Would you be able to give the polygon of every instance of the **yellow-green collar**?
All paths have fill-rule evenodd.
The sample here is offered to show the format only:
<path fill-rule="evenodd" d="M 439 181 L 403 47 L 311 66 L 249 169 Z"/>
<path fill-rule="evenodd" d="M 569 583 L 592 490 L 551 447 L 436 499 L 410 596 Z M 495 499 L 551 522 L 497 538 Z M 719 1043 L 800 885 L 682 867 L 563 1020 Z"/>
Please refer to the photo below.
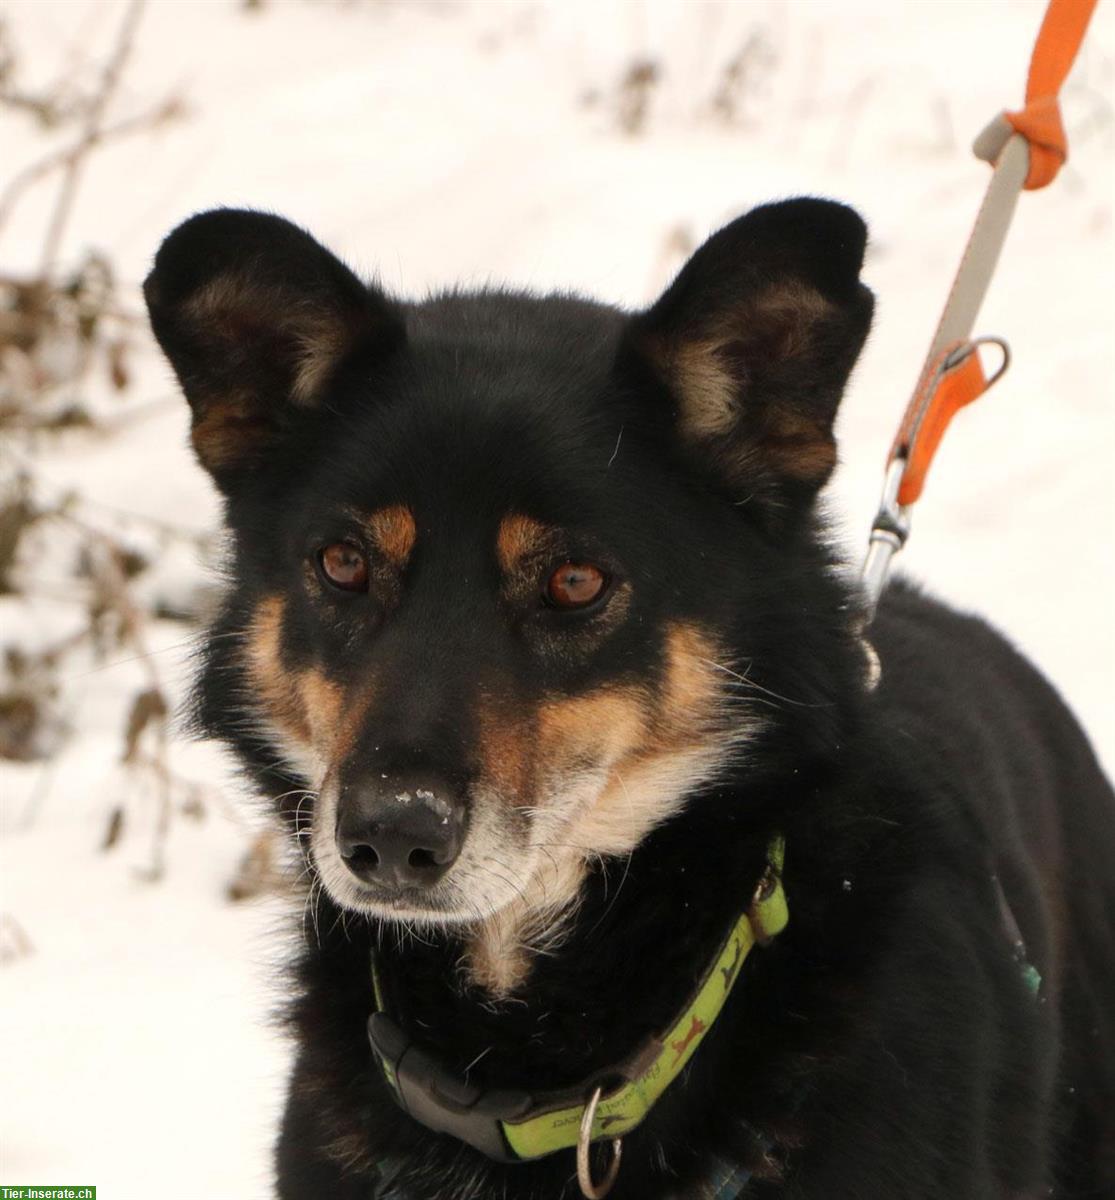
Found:
<path fill-rule="evenodd" d="M 576 1145 L 589 1097 L 599 1085 L 623 1080 L 599 1099 L 593 1120 L 591 1140 L 622 1138 L 641 1123 L 660 1096 L 683 1071 L 721 1011 L 747 957 L 756 944 L 765 944 L 784 929 L 790 917 L 781 879 L 784 857 L 784 839 L 776 836 L 768 846 L 768 866 L 747 908 L 734 922 L 679 1016 L 661 1036 L 649 1039 L 626 1061 L 607 1067 L 579 1086 L 534 1094 L 511 1090 L 485 1091 L 450 1073 L 408 1037 L 384 1010 L 384 995 L 376 959 L 372 965 L 377 1009 L 368 1020 L 368 1035 L 386 1080 L 399 1104 L 413 1117 L 433 1130 L 452 1134 L 496 1160 L 510 1162 L 535 1159 Z"/>

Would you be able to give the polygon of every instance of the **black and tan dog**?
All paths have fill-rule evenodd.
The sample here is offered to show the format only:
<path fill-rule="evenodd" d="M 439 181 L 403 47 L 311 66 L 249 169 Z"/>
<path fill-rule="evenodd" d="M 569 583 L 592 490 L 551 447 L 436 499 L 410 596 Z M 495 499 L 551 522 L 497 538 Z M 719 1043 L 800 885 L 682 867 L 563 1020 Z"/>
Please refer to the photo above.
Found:
<path fill-rule="evenodd" d="M 992 630 L 897 584 L 885 596 L 871 634 L 883 666 L 880 686 L 868 688 L 857 592 L 833 560 L 815 505 L 836 460 L 832 428 L 840 395 L 869 327 L 873 299 L 859 280 L 866 231 L 848 208 L 806 198 L 757 209 L 710 238 L 653 308 L 633 316 L 577 297 L 458 291 L 407 304 L 366 285 L 303 231 L 268 214 L 218 210 L 187 221 L 162 245 L 146 288 L 154 329 L 192 405 L 195 450 L 223 494 L 232 542 L 228 598 L 207 642 L 197 698 L 199 727 L 230 744 L 304 850 L 309 895 L 292 1010 L 298 1053 L 278 1154 L 278 1194 L 286 1200 L 554 1200 L 578 1196 L 577 1141 L 585 1192 L 603 1192 L 623 1133 L 615 1200 L 748 1196 L 824 1200 L 1008 1200 L 1115 1196 L 1115 804 L 1085 738 L 1052 689 Z"/>

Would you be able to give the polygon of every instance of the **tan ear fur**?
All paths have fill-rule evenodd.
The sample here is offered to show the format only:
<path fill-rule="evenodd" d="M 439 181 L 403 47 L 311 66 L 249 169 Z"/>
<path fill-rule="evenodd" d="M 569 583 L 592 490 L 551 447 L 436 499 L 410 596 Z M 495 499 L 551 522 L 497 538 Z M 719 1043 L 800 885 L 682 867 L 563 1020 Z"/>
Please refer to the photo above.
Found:
<path fill-rule="evenodd" d="M 646 341 L 647 354 L 678 400 L 678 430 L 690 443 L 720 444 L 719 455 L 728 469 L 741 471 L 761 463 L 781 476 L 816 488 L 825 482 L 835 466 L 837 451 L 825 415 L 791 403 L 762 408 L 761 382 L 775 372 L 793 370 L 795 359 L 805 365 L 835 306 L 818 292 L 796 281 L 770 287 L 733 314 L 721 314 L 706 334 L 679 339 L 657 336 Z M 752 436 L 735 439 L 729 450 L 727 443 L 743 428 Z"/>
<path fill-rule="evenodd" d="M 869 327 L 873 298 L 858 279 L 867 232 L 853 211 L 827 201 L 801 199 L 758 208 L 714 234 L 693 255 L 657 303 L 632 321 L 624 345 L 650 366 L 673 400 L 677 431 L 688 452 L 733 490 L 779 502 L 795 497 L 807 501 L 829 477 L 837 459 L 832 429 L 839 398 Z"/>
<path fill-rule="evenodd" d="M 288 343 L 291 365 L 290 399 L 299 406 L 310 407 L 316 402 L 331 372 L 358 341 L 363 325 L 359 313 L 348 313 L 341 309 L 323 308 L 273 286 L 265 285 L 232 274 L 216 277 L 205 285 L 183 306 L 183 319 L 200 331 L 206 329 L 220 341 L 256 336 L 272 342 L 282 340 Z"/>
<path fill-rule="evenodd" d="M 377 289 L 367 285 L 305 231 L 271 214 L 228 209 L 199 214 L 180 225 L 162 243 L 144 288 L 154 333 L 178 376 L 193 413 L 193 440 L 200 460 L 225 492 L 236 486 L 244 472 L 259 468 L 303 412 L 320 404 L 337 370 L 359 350 L 388 355 L 406 339 L 403 312 Z"/>

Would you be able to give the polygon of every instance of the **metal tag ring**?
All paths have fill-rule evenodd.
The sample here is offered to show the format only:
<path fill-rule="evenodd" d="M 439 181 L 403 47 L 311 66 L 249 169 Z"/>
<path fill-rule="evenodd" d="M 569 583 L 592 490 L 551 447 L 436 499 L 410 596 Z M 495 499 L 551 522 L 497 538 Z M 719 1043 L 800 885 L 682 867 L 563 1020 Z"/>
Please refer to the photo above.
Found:
<path fill-rule="evenodd" d="M 622 1150 L 622 1138 L 612 1139 L 612 1157 L 604 1177 L 598 1184 L 592 1178 L 590 1155 L 592 1140 L 592 1131 L 596 1112 L 603 1090 L 603 1086 L 597 1086 L 585 1109 L 581 1121 L 577 1149 L 577 1176 L 581 1191 L 586 1200 L 601 1200 L 608 1195 L 618 1176 Z"/>

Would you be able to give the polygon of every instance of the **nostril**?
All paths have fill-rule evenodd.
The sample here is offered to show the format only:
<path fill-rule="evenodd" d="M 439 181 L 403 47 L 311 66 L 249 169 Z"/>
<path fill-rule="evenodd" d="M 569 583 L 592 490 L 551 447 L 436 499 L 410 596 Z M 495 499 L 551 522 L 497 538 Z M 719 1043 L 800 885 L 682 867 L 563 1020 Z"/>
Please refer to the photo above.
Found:
<path fill-rule="evenodd" d="M 348 851 L 341 853 L 349 867 L 358 872 L 365 872 L 374 870 L 379 864 L 381 858 L 373 846 L 365 844 L 357 844 Z"/>
<path fill-rule="evenodd" d="M 438 870 L 443 865 L 438 860 L 434 852 L 422 847 L 411 850 L 407 860 L 410 867 L 417 871 L 425 871 Z"/>

